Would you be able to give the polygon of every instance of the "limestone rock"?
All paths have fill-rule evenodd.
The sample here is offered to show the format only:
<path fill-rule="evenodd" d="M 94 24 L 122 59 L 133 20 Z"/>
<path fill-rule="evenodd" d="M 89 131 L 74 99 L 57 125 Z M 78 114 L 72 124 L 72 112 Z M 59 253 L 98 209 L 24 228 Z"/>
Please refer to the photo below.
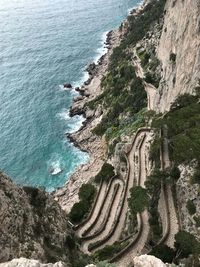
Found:
<path fill-rule="evenodd" d="M 57 202 L 54 201 L 53 197 L 43 191 L 36 188 L 26 187 L 22 188 L 13 183 L 7 176 L 0 172 L 0 262 L 4 262 L 14 258 L 24 257 L 29 258 L 38 259 L 43 262 L 63 260 L 64 261 L 68 259 L 66 254 L 67 250 L 65 243 L 67 232 L 67 221 L 65 212 L 60 207 Z"/>
<path fill-rule="evenodd" d="M 159 259 L 153 256 L 147 255 L 140 255 L 142 256 L 135 257 L 133 261 L 134 265 L 134 267 L 153 267 L 151 266 L 156 267 L 166 267 L 166 265 Z"/>
<path fill-rule="evenodd" d="M 171 105 L 177 97 L 178 95 L 186 93 L 193 94 L 197 85 L 200 75 L 200 32 L 199 28 L 200 24 L 200 4 L 199 0 L 176 1 L 172 0 L 167 0 L 165 10 L 164 24 L 160 41 L 158 48 L 158 57 L 161 62 L 163 72 L 162 73 L 163 78 L 160 84 L 159 90 L 154 105 L 157 112 L 169 111 Z M 174 54 L 173 59 L 175 60 L 170 59 L 170 55 Z"/>
<path fill-rule="evenodd" d="M 18 259 L 14 259 L 11 261 L 3 263 L 0 264 L 0 267 L 31 267 L 67 267 L 67 265 L 61 262 L 57 262 L 53 264 L 51 263 L 43 264 L 41 263 L 37 260 L 28 259 L 24 258 L 20 258 Z"/>

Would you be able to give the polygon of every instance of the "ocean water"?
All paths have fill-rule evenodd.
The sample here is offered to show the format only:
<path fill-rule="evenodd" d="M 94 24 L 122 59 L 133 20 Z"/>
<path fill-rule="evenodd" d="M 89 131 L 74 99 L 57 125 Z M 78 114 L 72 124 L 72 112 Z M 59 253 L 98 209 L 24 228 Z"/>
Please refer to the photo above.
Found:
<path fill-rule="evenodd" d="M 65 133 L 76 131 L 81 125 L 84 118 L 77 116 L 71 119 L 68 114 L 75 92 L 63 90 L 62 84 L 68 82 L 74 85 L 80 85 L 86 76 L 84 72 L 86 65 L 97 59 L 103 52 L 102 47 L 106 32 L 120 25 L 121 21 L 127 16 L 128 10 L 138 4 L 138 0 L 27 0 L 0 0 L 0 168 L 13 178 L 18 184 L 44 187 L 48 192 L 63 185 L 78 165 L 88 161 L 88 155 L 73 146 L 65 137 Z"/>

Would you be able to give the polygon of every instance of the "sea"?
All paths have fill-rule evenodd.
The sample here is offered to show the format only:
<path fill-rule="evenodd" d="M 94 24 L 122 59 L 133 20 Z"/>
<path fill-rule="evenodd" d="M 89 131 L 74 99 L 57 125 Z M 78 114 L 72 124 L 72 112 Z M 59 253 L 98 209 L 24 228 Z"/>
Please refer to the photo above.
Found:
<path fill-rule="evenodd" d="M 70 83 L 74 86 L 80 86 L 87 78 L 86 67 L 89 63 L 97 61 L 106 51 L 104 44 L 107 32 L 119 26 L 126 17 L 132 8 L 138 5 L 140 1 L 136 0 L 19 0 L 0 0 L 0 169 L 9 175 L 16 183 L 21 185 L 41 187 L 50 192 L 64 185 L 70 176 L 80 164 L 86 163 L 89 159 L 89 155 L 75 147 L 66 137 L 66 133 L 71 133 L 78 130 L 84 120 L 82 116 L 69 117 L 69 109 L 76 94 L 75 90 L 67 90 L 63 87 L 63 83 Z"/>

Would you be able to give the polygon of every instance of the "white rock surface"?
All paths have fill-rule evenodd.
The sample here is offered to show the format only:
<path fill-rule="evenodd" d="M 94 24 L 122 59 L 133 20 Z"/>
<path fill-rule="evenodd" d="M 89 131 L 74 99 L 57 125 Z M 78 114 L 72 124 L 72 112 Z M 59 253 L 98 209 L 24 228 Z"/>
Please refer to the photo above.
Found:
<path fill-rule="evenodd" d="M 183 1 L 177 0 L 168 0 L 165 7 L 166 13 L 164 19 L 164 24 L 159 46 L 158 49 L 158 57 L 161 61 L 163 72 L 162 74 L 163 78 L 154 104 L 156 112 L 163 112 L 169 109 L 172 102 L 176 99 L 178 95 L 186 93 L 192 94 L 195 88 L 198 84 L 198 80 L 200 76 L 200 33 L 199 29 L 200 15 L 200 0 L 187 0 Z M 174 62 L 169 58 L 171 53 L 175 53 L 176 57 Z"/>
<path fill-rule="evenodd" d="M 51 263 L 43 264 L 41 263 L 37 260 L 33 260 L 22 258 L 18 258 L 20 259 L 14 259 L 11 261 L 3 263 L 0 264 L 0 267 L 67 267 L 67 265 L 61 262 L 57 262 L 53 264 Z"/>
<path fill-rule="evenodd" d="M 134 265 L 134 267 L 166 267 L 166 265 L 159 259 L 153 256 L 147 255 L 140 255 L 142 256 L 135 257 L 133 261 Z"/>

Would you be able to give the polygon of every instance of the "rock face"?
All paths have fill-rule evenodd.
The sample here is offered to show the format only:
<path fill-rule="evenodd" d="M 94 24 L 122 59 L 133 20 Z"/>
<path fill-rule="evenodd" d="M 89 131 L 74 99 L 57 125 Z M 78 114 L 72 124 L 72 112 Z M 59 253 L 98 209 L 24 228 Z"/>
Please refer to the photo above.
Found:
<path fill-rule="evenodd" d="M 19 258 L 21 259 L 15 259 L 9 262 L 7 262 L 0 264 L 0 267 L 17 267 L 15 266 L 20 267 L 67 267 L 67 265 L 61 262 L 57 262 L 54 264 L 51 263 L 45 264 L 40 263 L 38 260 L 31 260 L 23 258 Z"/>
<path fill-rule="evenodd" d="M 138 257 L 135 257 L 133 261 L 134 265 L 134 267 L 166 267 L 166 265 L 159 259 L 153 256 L 147 255 L 142 255 Z"/>
<path fill-rule="evenodd" d="M 196 87 L 200 76 L 200 4 L 199 0 L 167 0 L 166 5 L 166 12 L 164 20 L 164 24 L 159 46 L 157 51 L 158 57 L 161 61 L 163 72 L 162 74 L 163 78 L 159 88 L 159 92 L 156 97 L 154 105 L 157 112 L 163 112 L 169 109 L 171 104 L 179 94 L 189 93 L 190 94 L 194 93 Z"/>
<path fill-rule="evenodd" d="M 189 232 L 194 235 L 199 239 L 199 231 L 200 227 L 196 224 L 195 218 L 198 218 L 200 213 L 200 204 L 199 185 L 197 184 L 192 184 L 191 181 L 191 177 L 193 176 L 195 164 L 191 163 L 189 167 L 189 165 L 185 166 L 183 165 L 179 166 L 180 172 L 181 170 L 181 175 L 176 185 L 177 197 L 178 204 L 179 208 L 181 227 L 188 232 Z M 191 215 L 188 210 L 187 205 L 188 201 L 192 201 L 196 209 L 195 213 Z"/>
<path fill-rule="evenodd" d="M 21 188 L 16 185 L 6 176 L 0 171 L 0 262 L 4 262 L 15 258 L 24 257 L 38 259 L 44 262 L 54 262 L 60 260 L 67 260 L 65 241 L 67 233 L 67 221 L 65 213 L 49 194 L 46 193 L 38 189 L 27 187 Z"/>

